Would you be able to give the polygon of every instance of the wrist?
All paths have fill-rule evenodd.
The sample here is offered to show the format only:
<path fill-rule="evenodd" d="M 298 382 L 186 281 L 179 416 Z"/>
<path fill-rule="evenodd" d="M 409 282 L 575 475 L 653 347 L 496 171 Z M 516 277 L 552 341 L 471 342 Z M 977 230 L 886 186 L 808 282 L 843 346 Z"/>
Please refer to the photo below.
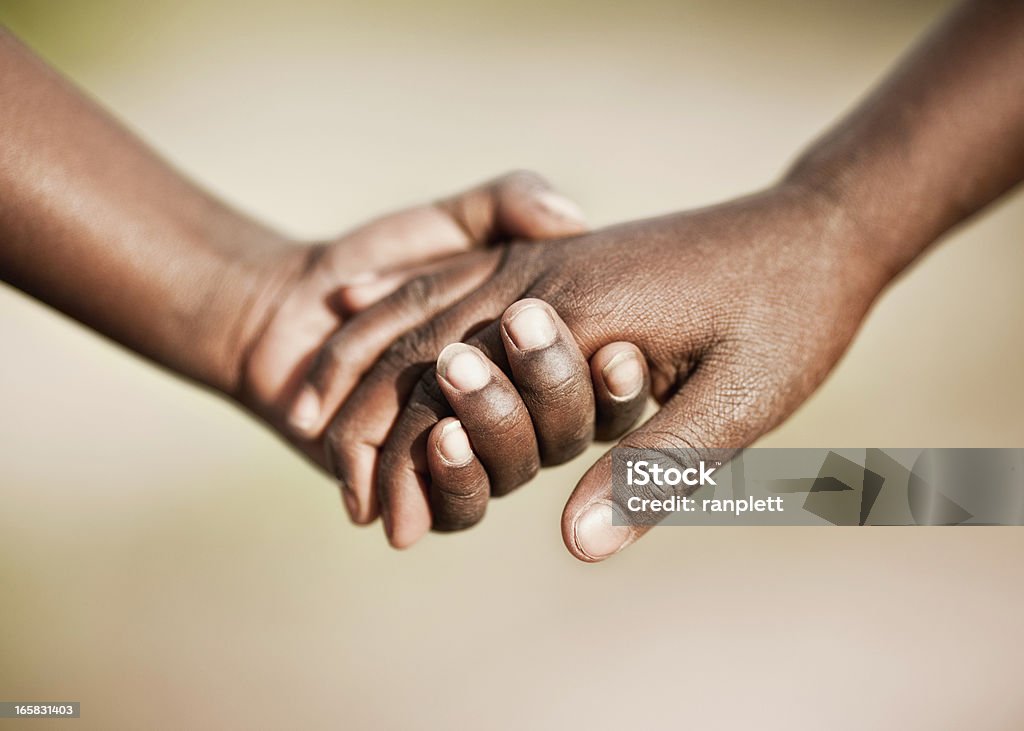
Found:
<path fill-rule="evenodd" d="M 241 389 L 248 355 L 275 311 L 303 270 L 311 247 L 299 244 L 273 232 L 261 230 L 248 232 L 242 239 L 232 238 L 240 244 L 224 252 L 214 285 L 204 299 L 202 319 L 207 325 L 203 337 L 206 363 L 203 369 L 208 375 L 200 379 L 212 388 L 237 399 Z"/>
<path fill-rule="evenodd" d="M 801 198 L 816 211 L 824 226 L 829 243 L 850 267 L 862 272 L 882 289 L 905 269 L 949 227 L 943 215 L 932 207 L 933 200 L 927 206 L 915 201 L 916 193 L 908 193 L 896 174 L 890 175 L 884 166 L 822 153 L 812 148 L 787 173 L 777 187 Z"/>

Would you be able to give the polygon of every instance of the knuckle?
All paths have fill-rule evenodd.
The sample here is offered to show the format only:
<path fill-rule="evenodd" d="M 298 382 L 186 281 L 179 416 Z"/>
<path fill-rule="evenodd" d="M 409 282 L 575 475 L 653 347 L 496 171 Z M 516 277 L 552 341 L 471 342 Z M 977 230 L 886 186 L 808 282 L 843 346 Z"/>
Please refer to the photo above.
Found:
<path fill-rule="evenodd" d="M 426 339 L 422 333 L 424 328 L 418 328 L 417 330 L 404 334 L 397 339 L 386 349 L 381 358 L 381 362 L 387 366 L 400 371 L 410 365 L 428 363 L 431 359 L 427 352 L 424 344 Z"/>
<path fill-rule="evenodd" d="M 343 346 L 339 338 L 335 337 L 328 341 L 324 346 L 314 354 L 306 375 L 306 380 L 320 390 L 324 390 L 335 374 L 340 363 L 344 361 L 343 352 Z"/>
<path fill-rule="evenodd" d="M 586 362 L 574 352 L 576 348 L 574 344 L 570 348 L 556 347 L 526 362 L 519 364 L 513 379 L 532 415 L 548 414 L 565 416 L 565 410 L 574 413 L 584 406 L 593 411 L 593 386 Z"/>
<path fill-rule="evenodd" d="M 550 409 L 558 409 L 571 406 L 581 397 L 586 395 L 580 374 L 574 369 L 566 367 L 559 370 L 553 374 L 551 379 L 535 388 L 531 389 L 531 400 L 539 407 Z"/>
<path fill-rule="evenodd" d="M 550 254 L 545 247 L 540 247 L 527 242 L 518 241 L 509 245 L 507 249 L 508 253 L 502 263 L 502 269 L 507 271 L 511 274 L 519 273 L 521 277 L 531 278 L 537 273 L 543 270 L 545 264 L 549 262 L 547 258 Z M 534 298 L 548 302 L 548 298 L 532 292 L 526 293 L 519 292 L 519 298 Z M 558 290 L 556 289 L 549 294 L 555 294 Z"/>
<path fill-rule="evenodd" d="M 478 503 L 487 495 L 489 488 L 487 484 L 481 480 L 474 480 L 464 484 L 459 482 L 450 482 L 440 481 L 431 487 L 436 497 L 442 497 L 449 503 L 461 504 Z"/>
<path fill-rule="evenodd" d="M 426 274 L 414 278 L 405 283 L 396 293 L 396 300 L 401 307 L 418 312 L 436 302 L 441 290 L 437 275 L 433 274 Z"/>
<path fill-rule="evenodd" d="M 521 407 L 510 397 L 497 397 L 489 406 L 486 424 L 484 431 L 490 440 L 507 440 L 519 438 L 528 424 L 526 415 Z"/>
<path fill-rule="evenodd" d="M 541 301 L 572 330 L 573 312 L 585 305 L 597 315 L 597 308 L 593 306 L 590 298 L 585 297 L 581 291 L 581 285 L 572 279 L 557 275 L 551 266 L 544 267 L 546 252 L 545 247 L 533 246 L 534 251 L 524 252 L 527 264 L 547 268 L 547 274 L 533 283 L 525 297 Z M 600 314 L 610 314 L 619 312 L 609 307 L 609 312 Z"/>

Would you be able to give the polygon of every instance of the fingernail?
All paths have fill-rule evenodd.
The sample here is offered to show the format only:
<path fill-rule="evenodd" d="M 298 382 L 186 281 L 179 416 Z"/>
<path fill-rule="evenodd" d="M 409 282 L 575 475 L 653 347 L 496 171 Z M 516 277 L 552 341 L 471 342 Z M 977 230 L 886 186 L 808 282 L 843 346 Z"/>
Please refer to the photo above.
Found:
<path fill-rule="evenodd" d="M 318 392 L 311 386 L 306 385 L 301 390 L 288 416 L 288 421 L 293 428 L 302 434 L 311 435 L 319 419 L 320 413 L 320 400 Z"/>
<path fill-rule="evenodd" d="M 358 502 L 354 493 L 348 485 L 344 483 L 340 483 L 340 487 L 342 492 L 344 503 L 350 517 L 354 521 L 356 521 L 358 516 Z"/>
<path fill-rule="evenodd" d="M 554 342 L 557 335 L 554 323 L 546 309 L 536 305 L 529 305 L 518 311 L 505 323 L 505 328 L 510 338 L 519 350 L 524 351 L 547 346 Z"/>
<path fill-rule="evenodd" d="M 543 209 L 550 214 L 555 216 L 581 225 L 585 225 L 585 217 L 583 212 L 577 204 L 560 194 L 553 191 L 542 191 L 537 194 L 537 201 Z"/>
<path fill-rule="evenodd" d="M 629 525 L 612 525 L 615 510 L 611 504 L 605 501 L 597 501 L 585 509 L 577 518 L 574 525 L 574 539 L 577 547 L 587 557 L 597 560 L 605 558 L 621 550 L 629 540 L 631 533 Z"/>
<path fill-rule="evenodd" d="M 443 459 L 454 466 L 464 465 L 472 459 L 473 453 L 467 435 L 460 422 L 456 420 L 445 425 L 442 431 L 438 446 Z"/>
<path fill-rule="evenodd" d="M 490 371 L 480 354 L 473 348 L 460 343 L 454 343 L 445 347 L 439 355 L 437 366 L 438 373 L 454 387 L 463 392 L 469 392 L 477 390 L 488 384 L 490 380 Z"/>
<path fill-rule="evenodd" d="M 609 392 L 617 398 L 625 398 L 635 396 L 643 386 L 644 375 L 642 367 L 637 354 L 633 351 L 625 351 L 617 354 L 602 368 L 602 375 Z"/>

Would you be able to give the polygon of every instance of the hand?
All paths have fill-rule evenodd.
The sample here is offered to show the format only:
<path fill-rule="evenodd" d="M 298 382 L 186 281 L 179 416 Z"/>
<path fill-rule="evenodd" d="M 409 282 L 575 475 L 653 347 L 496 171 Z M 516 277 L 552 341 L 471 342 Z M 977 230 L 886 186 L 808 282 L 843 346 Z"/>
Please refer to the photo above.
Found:
<path fill-rule="evenodd" d="M 324 453 L 318 439 L 328 416 L 336 409 L 340 399 L 334 394 L 295 393 L 314 357 L 350 317 L 417 275 L 444 269 L 444 258 L 512 237 L 534 239 L 568 236 L 587 230 L 579 208 L 551 189 L 541 177 L 527 172 L 516 172 L 434 204 L 414 207 L 377 219 L 329 243 L 293 247 L 284 263 L 277 261 L 266 271 L 265 297 L 253 304 L 251 317 L 260 321 L 242 328 L 255 333 L 240 349 L 241 384 L 235 396 L 321 465 Z M 347 368 L 346 375 L 357 379 L 360 374 Z M 381 323 L 385 331 L 394 323 Z"/>
<path fill-rule="evenodd" d="M 438 359 L 438 386 L 458 418 L 444 418 L 433 427 L 427 441 L 426 461 L 430 474 L 429 494 L 434 530 L 461 530 L 481 520 L 491 495 L 504 495 L 533 476 L 541 465 L 557 465 L 577 456 L 594 438 L 610 442 L 625 433 L 641 416 L 649 395 L 649 376 L 643 354 L 632 343 L 618 342 L 601 347 L 587 363 L 571 332 L 554 310 L 541 300 L 525 299 L 511 306 L 502 318 L 502 339 L 509 376 L 475 347 L 458 342 L 445 347 Z"/>
<path fill-rule="evenodd" d="M 465 339 L 507 373 L 506 350 L 515 309 L 505 310 L 523 296 L 544 300 L 561 316 L 585 358 L 614 341 L 631 341 L 639 347 L 650 366 L 652 391 L 665 408 L 621 443 L 633 447 L 739 448 L 773 428 L 811 393 L 835 364 L 891 272 L 873 260 L 864 237 L 843 209 L 801 185 L 790 184 L 713 208 L 629 224 L 541 247 L 516 246 L 484 254 L 481 262 L 463 258 L 475 285 L 437 297 L 431 308 L 441 314 L 398 339 L 357 386 L 330 425 L 326 441 L 329 462 L 365 515 L 372 514 L 376 493 L 390 542 L 397 547 L 409 546 L 431 527 L 429 467 L 426 446 L 432 428 L 453 413 L 445 397 L 473 392 L 448 373 L 455 363 L 448 350 L 434 373 L 434 356 L 445 344 Z M 563 535 L 569 550 L 581 560 L 601 560 L 637 539 L 644 528 L 611 525 L 610 455 L 604 457 L 583 476 L 563 514 Z M 356 317 L 346 328 L 363 333 L 388 316 L 390 297 Z M 416 288 L 444 294 L 456 268 L 422 278 Z M 515 407 L 494 412 L 508 423 Z M 533 473 L 523 468 L 516 471 L 520 482 Z M 482 458 L 484 450 L 478 442 L 473 451 Z M 542 452 L 546 435 L 539 429 Z"/>

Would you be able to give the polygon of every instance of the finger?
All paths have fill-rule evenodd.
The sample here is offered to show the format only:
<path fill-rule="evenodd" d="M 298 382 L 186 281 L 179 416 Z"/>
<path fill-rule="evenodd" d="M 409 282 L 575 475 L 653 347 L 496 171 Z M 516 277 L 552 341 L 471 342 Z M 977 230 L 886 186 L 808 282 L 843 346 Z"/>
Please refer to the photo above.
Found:
<path fill-rule="evenodd" d="M 351 392 L 361 377 L 397 338 L 474 290 L 490 276 L 498 262 L 497 252 L 474 252 L 455 259 L 445 269 L 420 276 L 400 286 L 393 294 L 350 319 L 327 342 L 316 355 L 289 411 L 288 424 L 296 434 L 306 439 L 318 439 L 329 419 Z"/>
<path fill-rule="evenodd" d="M 534 477 L 540 465 L 537 441 L 546 464 L 562 463 L 578 453 L 589 443 L 593 433 L 594 403 L 589 371 L 583 356 L 564 323 L 549 306 L 538 300 L 524 300 L 507 309 L 502 319 L 502 340 L 508 360 L 507 367 L 515 378 L 516 386 L 497 367 L 487 364 L 479 351 L 465 344 L 449 344 L 437 359 L 438 386 L 480 454 L 486 469 L 477 494 L 504 494 Z M 447 529 L 449 509 L 444 475 L 431 468 L 430 491 L 434 529 Z M 423 407 L 413 410 L 422 416 Z"/>
<path fill-rule="evenodd" d="M 334 416 L 325 433 L 327 460 L 340 482 L 351 490 L 358 504 L 358 521 L 372 520 L 377 508 L 376 476 L 403 481 L 402 489 L 414 496 L 418 493 L 422 513 L 414 511 L 427 531 L 430 524 L 425 486 L 428 472 L 424 457 L 419 464 L 411 462 L 417 454 L 425 454 L 427 435 L 436 422 L 453 413 L 433 378 L 433 365 L 445 344 L 462 341 L 484 323 L 497 320 L 506 303 L 517 298 L 522 286 L 519 280 L 523 273 L 520 268 L 515 271 L 503 269 L 495 274 L 488 283 L 424 324 L 406 333 L 390 345 L 355 387 Z M 504 363 L 504 353 L 496 327 L 492 327 L 489 346 L 474 340 L 492 362 Z M 378 471 L 378 452 L 389 436 L 403 445 L 392 455 L 393 465 L 385 468 L 382 452 Z M 400 411 L 409 401 L 415 387 L 418 405 L 401 430 L 396 422 Z M 391 516 L 384 515 L 386 531 Z"/>
<path fill-rule="evenodd" d="M 603 441 L 612 441 L 623 435 L 639 420 L 645 408 L 650 388 L 650 377 L 646 360 L 637 346 L 627 342 L 616 342 L 603 347 L 592 356 L 590 366 L 596 409 L 596 439 Z"/>
<path fill-rule="evenodd" d="M 544 178 L 530 171 L 515 171 L 468 191 L 438 202 L 437 206 L 462 227 L 470 241 L 478 245 L 514 238 L 533 239 L 560 238 L 585 233 L 588 229 L 583 213 L 576 204 L 552 188 Z"/>
<path fill-rule="evenodd" d="M 549 463 L 559 463 L 577 454 L 590 442 L 593 432 L 594 396 L 586 361 L 565 325 L 552 309 L 540 300 L 525 300 L 507 310 L 501 322 L 493 323 L 468 341 L 490 360 L 484 362 L 474 348 L 461 344 L 449 345 L 439 357 L 436 372 L 426 372 L 396 419 L 380 454 L 376 476 L 378 499 L 389 541 L 400 548 L 416 542 L 431 527 L 430 499 L 443 494 L 432 486 L 432 475 L 418 459 L 436 422 L 453 412 L 457 415 L 477 456 L 486 469 L 491 495 L 503 495 L 534 477 L 539 465 L 537 438 L 545 439 L 545 456 Z M 445 374 L 454 365 L 471 370 L 449 379 Z M 504 372 L 515 374 L 517 385 L 511 384 Z M 485 295 L 488 302 L 502 299 Z"/>
<path fill-rule="evenodd" d="M 418 261 L 508 238 L 557 238 L 584 232 L 588 229 L 577 206 L 552 188 L 542 177 L 519 170 L 438 203 L 431 212 L 421 206 L 375 221 L 349 235 L 350 240 L 366 239 L 364 248 L 373 250 L 372 260 L 376 266 L 383 261 Z M 415 283 L 427 286 L 431 294 L 442 292 L 445 296 L 436 298 L 430 311 L 418 305 L 416 289 L 407 292 L 413 305 L 403 307 L 402 316 L 392 320 L 387 309 L 377 312 L 373 321 L 380 324 L 371 335 L 365 323 L 360 338 L 352 340 L 353 328 L 342 338 L 354 345 L 362 356 L 362 367 L 341 370 L 337 351 L 346 352 L 333 337 L 315 358 L 305 383 L 296 391 L 287 419 L 295 435 L 307 440 L 318 439 L 330 416 L 368 366 L 392 340 L 479 285 L 484 279 L 470 275 L 460 281 L 467 286 L 430 287 L 432 276 L 449 265 L 450 260 L 427 262 L 410 271 L 393 270 L 381 276 L 365 273 L 335 294 L 336 306 L 344 314 L 360 312 L 393 293 Z M 403 249 L 391 251 L 399 243 Z"/>
<path fill-rule="evenodd" d="M 445 257 L 458 251 L 510 239 L 538 240 L 559 238 L 586 233 L 588 227 L 579 206 L 557 191 L 541 175 L 528 171 L 515 171 L 441 201 L 432 207 L 417 207 L 374 222 L 358 233 L 385 242 L 386 249 L 396 242 L 405 242 L 404 252 L 390 252 L 395 260 L 383 262 L 383 271 L 360 274 L 337 294 L 337 302 L 341 311 L 348 314 L 358 312 L 385 297 L 407 281 L 444 265 Z M 374 247 L 377 257 L 381 253 L 379 245 Z"/>
<path fill-rule="evenodd" d="M 453 471 L 437 455 L 435 442 L 454 420 L 444 418 L 432 429 L 428 449 L 430 506 L 435 530 L 454 530 L 471 526 L 481 519 L 491 489 L 488 474 L 499 477 L 499 495 L 531 478 L 537 472 L 537 450 L 532 440 L 507 427 L 517 421 L 504 416 L 494 404 L 518 404 L 517 393 L 527 405 L 543 454 L 547 443 L 547 465 L 562 462 L 576 455 L 589 441 L 593 426 L 593 396 L 589 371 L 579 349 L 561 318 L 542 301 L 524 300 L 509 308 L 503 317 L 503 339 L 516 386 L 509 382 L 501 371 L 488 372 L 470 346 L 449 345 L 438 359 L 438 371 L 453 370 L 455 381 L 470 388 L 455 388 L 450 378 L 438 378 L 439 387 L 460 421 L 455 439 L 469 432 L 469 441 L 490 448 L 497 457 L 486 469 Z M 633 424 L 643 408 L 646 389 L 646 365 L 636 347 L 628 343 L 615 343 L 601 349 L 593 358 L 595 391 L 602 393 L 604 420 L 620 433 Z M 473 496 L 472 502 L 463 496 L 469 491 Z"/>
<path fill-rule="evenodd" d="M 593 434 L 594 395 L 587 363 L 564 323 L 546 303 L 530 298 L 513 305 L 503 314 L 500 331 L 502 347 L 494 345 L 495 326 L 488 327 L 470 341 L 478 344 L 496 360 L 501 353 L 508 358 L 499 368 L 483 359 L 482 354 L 466 344 L 450 344 L 438 358 L 437 373 L 424 375 L 396 422 L 380 455 L 377 483 L 389 538 L 394 545 L 409 546 L 421 537 L 431 525 L 427 510 L 434 510 L 434 526 L 442 530 L 454 528 L 444 516 L 459 506 L 447 506 L 445 486 L 434 471 L 421 468 L 416 457 L 437 419 L 443 420 L 449 406 L 457 415 L 480 462 L 485 466 L 487 482 L 476 485 L 481 500 L 486 486 L 493 495 L 504 494 L 532 478 L 538 468 L 538 449 L 535 438 L 543 440 L 546 459 L 551 464 L 570 459 L 588 444 Z M 638 374 L 643 388 L 643 368 L 634 372 L 616 373 L 608 381 L 628 398 L 610 402 L 613 410 L 633 406 L 638 389 L 627 381 Z M 633 355 L 637 349 L 625 344 L 606 350 L 607 365 L 622 353 Z M 505 376 L 504 370 L 515 375 L 515 387 Z"/>
<path fill-rule="evenodd" d="M 437 367 L 424 371 L 404 406 L 387 415 L 393 424 L 380 450 L 375 476 L 378 502 L 389 542 L 398 549 L 410 546 L 428 532 L 432 525 L 429 497 L 432 493 L 429 472 L 423 459 L 428 435 L 441 419 L 455 412 L 469 436 L 473 450 L 487 471 L 491 495 L 505 494 L 532 477 L 539 466 L 539 457 L 530 417 L 518 395 L 497 364 L 506 366 L 497 323 L 493 323 L 469 340 L 478 347 L 457 343 L 447 346 L 439 356 Z M 449 399 L 460 409 L 456 413 Z M 448 373 L 453 362 L 456 370 Z M 490 418 L 479 419 L 483 413 Z"/>
<path fill-rule="evenodd" d="M 524 299 L 511 305 L 503 315 L 501 323 L 502 338 L 515 386 L 531 417 L 539 445 L 543 465 L 561 464 L 582 452 L 593 440 L 595 402 L 591 380 L 586 361 L 579 347 L 563 321 L 549 305 L 538 299 Z M 483 413 L 483 422 L 492 421 L 501 415 Z M 477 437 L 478 431 L 466 422 L 471 438 Z"/>
<path fill-rule="evenodd" d="M 687 450 L 691 454 L 713 453 L 717 459 L 747 445 L 764 431 L 763 417 L 752 398 L 733 398 L 746 390 L 741 381 L 734 380 L 728 372 L 705 363 L 700 366 L 676 395 L 671 398 L 659 412 L 617 444 L 619 448 L 655 450 L 662 452 L 673 449 Z M 625 524 L 628 511 L 616 503 L 612 488 L 612 452 L 608 451 L 581 479 L 566 505 L 562 518 L 563 539 L 569 551 L 578 559 L 589 562 L 601 561 L 629 546 L 649 530 L 650 526 Z"/>
<path fill-rule="evenodd" d="M 380 217 L 344 234 L 345 248 L 329 247 L 323 273 L 331 283 L 345 282 L 351 275 L 353 265 L 366 272 L 418 264 L 509 239 L 538 240 L 576 235 L 588 231 L 581 209 L 574 203 L 556 190 L 538 174 L 526 171 L 515 171 L 434 203 L 418 205 Z M 351 251 L 361 251 L 360 261 L 352 262 Z"/>
<path fill-rule="evenodd" d="M 334 308 L 347 318 L 353 316 L 393 293 L 407 282 L 418 277 L 436 272 L 450 265 L 450 257 L 437 261 L 432 261 L 423 264 L 407 265 L 398 268 L 364 273 L 355 277 L 334 296 Z"/>
<path fill-rule="evenodd" d="M 473 526 L 483 518 L 489 499 L 489 484 L 486 471 L 473 451 L 467 434 L 458 419 L 449 417 L 439 421 L 431 431 L 428 439 L 427 458 L 431 478 L 430 489 L 430 504 L 433 517 L 433 529 L 441 531 L 460 530 Z"/>
<path fill-rule="evenodd" d="M 454 343 L 447 346 L 438 357 L 436 372 L 438 387 L 468 433 L 474 452 L 486 469 L 492 496 L 504 495 L 531 479 L 538 471 L 540 464 L 537 441 L 530 415 L 520 395 L 504 373 L 479 350 L 471 345 Z M 410 410 L 416 410 L 416 401 L 410 401 Z"/>

